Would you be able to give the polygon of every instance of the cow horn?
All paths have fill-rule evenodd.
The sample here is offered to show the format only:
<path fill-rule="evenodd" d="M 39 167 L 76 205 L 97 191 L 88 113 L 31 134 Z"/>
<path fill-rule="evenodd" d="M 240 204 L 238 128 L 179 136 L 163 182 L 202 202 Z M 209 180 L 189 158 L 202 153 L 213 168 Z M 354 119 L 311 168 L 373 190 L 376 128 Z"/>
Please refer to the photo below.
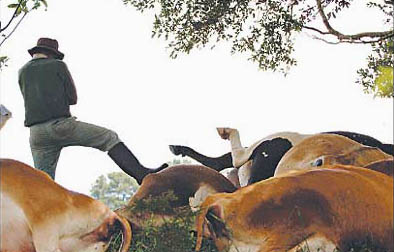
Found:
<path fill-rule="evenodd" d="M 131 242 L 132 234 L 131 227 L 128 221 L 123 217 L 118 215 L 118 219 L 121 223 L 122 225 L 123 241 L 121 247 L 119 248 L 119 252 L 126 252 L 129 250 Z"/>

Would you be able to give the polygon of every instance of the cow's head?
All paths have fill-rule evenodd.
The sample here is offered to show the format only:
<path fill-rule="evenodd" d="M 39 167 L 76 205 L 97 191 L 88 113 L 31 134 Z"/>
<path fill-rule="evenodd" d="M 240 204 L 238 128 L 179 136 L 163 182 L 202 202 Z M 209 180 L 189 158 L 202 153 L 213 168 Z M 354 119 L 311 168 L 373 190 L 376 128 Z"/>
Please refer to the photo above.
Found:
<path fill-rule="evenodd" d="M 4 126 L 8 119 L 10 119 L 12 116 L 12 114 L 4 105 L 0 104 L 0 129 Z"/>
<path fill-rule="evenodd" d="M 337 164 L 358 166 L 362 167 L 374 161 L 391 158 L 391 156 L 385 153 L 378 148 L 365 146 L 343 136 L 337 135 L 320 134 L 307 138 L 296 145 L 285 154 L 279 163 L 275 172 L 275 175 L 279 175 L 287 172 L 290 170 L 300 170 L 309 169 L 325 165 L 332 165 Z"/>

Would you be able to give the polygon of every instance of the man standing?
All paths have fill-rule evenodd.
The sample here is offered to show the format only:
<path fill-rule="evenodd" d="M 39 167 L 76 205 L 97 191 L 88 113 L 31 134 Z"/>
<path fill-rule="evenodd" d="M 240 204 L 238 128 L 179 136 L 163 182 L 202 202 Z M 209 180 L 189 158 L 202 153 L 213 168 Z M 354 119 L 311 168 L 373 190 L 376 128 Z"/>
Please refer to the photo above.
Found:
<path fill-rule="evenodd" d="M 157 172 L 169 165 L 165 164 L 156 169 L 150 169 L 141 165 L 137 159 L 119 138 L 114 131 L 98 126 L 79 121 L 71 115 L 69 106 L 77 103 L 77 95 L 74 83 L 66 64 L 62 61 L 64 54 L 58 50 L 58 41 L 48 38 L 40 38 L 36 46 L 27 51 L 33 58 L 19 70 L 19 85 L 24 99 L 25 111 L 25 126 L 30 128 L 30 145 L 35 167 L 46 172 L 54 179 L 57 164 L 62 148 L 69 146 L 81 146 L 92 147 L 106 152 L 123 171 L 136 179 L 139 185 L 147 174 Z"/>

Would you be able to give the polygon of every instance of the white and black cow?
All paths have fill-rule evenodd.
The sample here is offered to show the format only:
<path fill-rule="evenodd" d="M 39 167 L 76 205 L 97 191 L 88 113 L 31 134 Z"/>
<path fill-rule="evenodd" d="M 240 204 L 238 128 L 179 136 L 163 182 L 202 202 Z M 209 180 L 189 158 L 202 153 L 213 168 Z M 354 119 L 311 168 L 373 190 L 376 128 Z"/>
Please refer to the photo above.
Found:
<path fill-rule="evenodd" d="M 283 155 L 289 151 L 292 147 L 301 141 L 313 135 L 314 134 L 301 134 L 294 132 L 281 132 L 270 135 L 258 141 L 249 147 L 242 147 L 238 130 L 229 128 L 217 128 L 219 135 L 224 139 L 230 140 L 232 151 L 218 157 L 209 157 L 198 152 L 187 146 L 170 145 L 171 152 L 176 155 L 188 156 L 205 165 L 218 171 L 231 167 L 240 168 L 239 172 L 241 187 L 273 176 L 276 168 Z M 385 144 L 374 138 L 363 134 L 344 131 L 334 131 L 319 134 L 333 134 L 343 136 L 355 141 L 361 144 L 372 147 L 376 147 L 390 155 L 394 156 L 394 145 L 390 144 Z"/>

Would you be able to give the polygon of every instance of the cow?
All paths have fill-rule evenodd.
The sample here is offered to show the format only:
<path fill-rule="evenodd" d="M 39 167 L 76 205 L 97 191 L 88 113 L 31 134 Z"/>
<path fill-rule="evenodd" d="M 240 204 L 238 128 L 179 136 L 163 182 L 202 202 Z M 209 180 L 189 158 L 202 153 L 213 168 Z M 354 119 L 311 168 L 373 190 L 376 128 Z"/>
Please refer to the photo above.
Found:
<path fill-rule="evenodd" d="M 230 140 L 231 148 L 231 152 L 214 158 L 206 156 L 197 152 L 190 147 L 174 145 L 170 145 L 170 151 L 175 155 L 188 156 L 207 166 L 219 171 L 225 168 L 231 167 L 235 167 L 239 168 L 239 178 L 241 186 L 245 186 L 273 176 L 276 168 L 283 155 L 299 142 L 316 134 L 301 134 L 294 132 L 281 132 L 270 135 L 262 139 L 246 148 L 242 146 L 238 130 L 230 128 L 217 128 L 218 133 L 223 139 Z M 391 144 L 383 144 L 378 140 L 369 136 L 357 133 L 344 131 L 332 131 L 323 134 L 333 134 L 343 136 L 364 145 L 378 148 L 390 155 L 394 155 L 394 146 Z"/>
<path fill-rule="evenodd" d="M 12 116 L 11 110 L 10 112 L 4 105 L 0 104 L 0 129 L 3 128 L 3 127 L 6 123 Z"/>
<path fill-rule="evenodd" d="M 196 219 L 197 241 L 196 251 L 200 250 L 203 235 L 213 238 L 219 251 L 239 252 L 298 251 L 309 251 L 332 252 L 336 249 L 343 251 L 357 251 L 357 246 L 366 245 L 375 252 L 394 252 L 393 241 L 393 178 L 379 172 L 359 167 L 340 165 L 317 167 L 311 170 L 293 171 L 239 189 L 233 193 L 219 193 L 208 196 L 201 206 L 201 211 Z"/>
<path fill-rule="evenodd" d="M 113 236 L 121 229 L 123 233 L 123 240 L 120 251 L 124 252 L 128 251 L 131 241 L 131 231 L 130 224 L 122 217 L 117 215 L 101 202 L 85 195 L 70 191 L 57 184 L 45 173 L 18 161 L 10 159 L 0 159 L 1 192 L 1 235 L 0 252 L 104 252 L 108 246 Z"/>
<path fill-rule="evenodd" d="M 360 167 L 364 167 L 373 162 L 381 160 L 386 160 L 394 158 L 391 155 L 387 154 L 378 148 L 363 145 L 348 138 L 340 135 L 330 134 L 318 134 L 307 138 L 300 142 L 292 148 L 282 157 L 275 170 L 274 176 L 285 173 L 291 170 L 300 170 L 309 169 L 320 166 L 338 164 L 359 166 Z"/>
<path fill-rule="evenodd" d="M 131 222 L 133 230 L 137 230 L 144 226 L 146 221 L 152 217 L 152 213 L 147 214 L 134 212 L 133 207 L 137 201 L 147 199 L 150 197 L 158 197 L 167 192 L 171 191 L 176 198 L 169 202 L 171 209 L 158 209 L 153 212 L 154 225 L 161 225 L 163 220 L 172 218 L 176 213 L 172 210 L 182 207 L 189 206 L 195 210 L 205 199 L 210 194 L 221 192 L 234 192 L 237 188 L 227 179 L 223 175 L 216 171 L 207 167 L 199 165 L 176 165 L 166 168 L 159 172 L 147 175 L 142 182 L 141 186 L 129 201 L 127 205 L 117 210 L 116 213 L 126 218 Z"/>

